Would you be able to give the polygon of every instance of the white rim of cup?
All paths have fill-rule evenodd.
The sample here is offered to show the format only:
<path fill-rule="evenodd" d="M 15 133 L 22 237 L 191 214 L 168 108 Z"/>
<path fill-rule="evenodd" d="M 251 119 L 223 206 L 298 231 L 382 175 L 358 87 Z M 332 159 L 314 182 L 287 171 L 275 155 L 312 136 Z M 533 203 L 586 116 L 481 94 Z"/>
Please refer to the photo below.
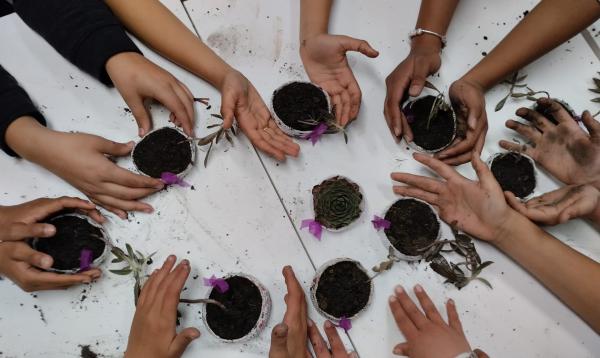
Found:
<path fill-rule="evenodd" d="M 500 152 L 492 154 L 488 159 L 486 163 L 491 172 L 492 167 L 492 163 L 494 159 L 502 155 L 506 155 L 511 153 L 518 154 L 525 158 L 529 160 L 532 165 L 534 173 L 535 185 L 532 192 L 525 197 L 524 198 L 520 198 L 515 195 L 516 198 L 523 202 L 525 202 L 532 198 L 536 196 L 539 180 L 537 167 L 535 161 L 529 156 L 521 152 L 517 151 L 503 151 L 505 152 Z"/>
<path fill-rule="evenodd" d="M 188 165 L 185 170 L 180 173 L 177 173 L 178 178 L 182 178 L 186 176 L 192 168 L 195 162 L 196 156 L 196 145 L 192 137 L 191 138 L 180 129 L 177 127 L 166 126 L 164 127 L 156 128 L 149 132 L 142 138 L 141 138 L 135 143 L 134 147 L 131 152 L 130 156 L 134 166 L 137 172 L 143 176 L 150 177 L 150 176 L 140 170 L 136 164 L 134 158 L 134 154 L 137 147 L 139 143 L 143 141 L 147 136 L 155 132 L 166 128 L 175 130 L 185 137 L 189 142 L 191 153 L 191 161 Z"/>
<path fill-rule="evenodd" d="M 449 143 L 438 149 L 430 150 L 425 149 L 415 143 L 414 140 L 408 143 L 408 146 L 414 150 L 419 152 L 424 153 L 434 154 L 442 151 L 452 145 L 456 138 L 457 137 L 458 123 L 456 114 L 451 104 L 450 103 L 450 107 L 452 114 L 453 118 L 453 122 L 454 128 L 452 137 Z M 406 103 L 406 105 L 419 99 L 427 96 L 430 94 L 422 94 L 419 96 L 414 98 Z M 401 106 L 401 111 L 403 108 Z"/>
<path fill-rule="evenodd" d="M 292 128 L 285 124 L 279 117 L 274 109 L 273 102 L 274 95 L 283 88 L 293 83 L 303 83 L 310 84 L 317 88 L 324 94 L 327 101 L 328 106 L 328 110 L 331 111 L 331 101 L 329 96 L 325 90 L 321 87 L 311 82 L 305 81 L 288 81 L 274 90 L 271 96 L 270 106 L 270 110 L 273 118 L 278 127 L 286 134 L 293 137 L 301 139 L 312 132 L 312 130 L 307 131 L 303 131 Z"/>
<path fill-rule="evenodd" d="M 98 239 L 104 242 L 105 246 L 103 251 L 101 255 L 92 262 L 92 267 L 97 267 L 101 265 L 104 261 L 108 255 L 112 247 L 111 241 L 108 235 L 102 226 L 93 220 L 89 217 L 85 215 L 76 213 L 68 213 L 60 215 L 51 218 L 51 220 L 64 217 L 71 216 L 83 219 L 87 221 L 91 225 L 99 229 L 104 239 Z M 75 274 L 80 272 L 80 269 L 69 269 L 65 270 L 50 268 L 44 271 L 53 272 L 67 274 Z M 31 247 L 36 251 L 36 245 L 39 238 L 33 238 Z"/>
<path fill-rule="evenodd" d="M 368 270 L 358 261 L 347 257 L 343 257 L 330 260 L 321 265 L 314 276 L 310 289 L 311 300 L 315 309 L 323 316 L 335 323 L 339 323 L 341 318 L 335 317 L 321 309 L 316 298 L 316 294 L 320 278 L 324 271 L 328 268 L 338 263 L 348 261 L 353 263 L 369 277 L 371 277 Z M 362 309 L 352 316 L 346 318 L 351 320 L 354 319 L 364 312 L 370 305 L 373 298 L 374 285 L 372 281 L 369 281 L 370 285 L 370 289 L 369 298 L 366 304 Z"/>
<path fill-rule="evenodd" d="M 217 335 L 211 328 L 208 323 L 206 318 L 207 316 L 206 310 L 207 304 L 203 304 L 201 311 L 205 327 L 211 335 L 221 342 L 230 343 L 237 343 L 247 341 L 259 335 L 265 328 L 270 317 L 272 302 L 269 292 L 263 284 L 258 279 L 251 275 L 244 273 L 230 273 L 221 278 L 228 279 L 237 276 L 243 277 L 249 280 L 258 288 L 261 295 L 262 301 L 261 313 L 254 327 L 250 331 L 249 333 L 242 337 L 232 340 L 225 339 Z M 205 298 L 208 299 L 214 287 L 208 291 Z"/>
<path fill-rule="evenodd" d="M 441 239 L 442 229 L 442 221 L 434 207 L 430 204 L 420 199 L 408 196 L 401 196 L 401 197 L 388 206 L 386 210 L 383 213 L 381 217 L 384 219 L 387 213 L 394 204 L 400 200 L 413 200 L 417 201 L 426 205 L 431 209 L 435 216 L 437 220 L 439 225 L 439 229 L 436 237 L 433 242 L 437 242 Z M 401 252 L 392 245 L 385 232 L 385 228 L 378 231 L 378 233 L 387 251 L 391 246 L 394 251 L 394 255 L 399 258 L 403 260 L 410 261 L 417 261 L 422 259 L 422 255 L 414 256 L 407 255 Z"/>
<path fill-rule="evenodd" d="M 338 177 L 346 180 L 349 182 L 357 185 L 359 189 L 360 194 L 362 195 L 362 199 L 359 205 L 361 212 L 359 216 L 348 225 L 338 229 L 334 229 L 326 227 L 320 223 L 323 229 L 330 232 L 339 232 L 344 231 L 355 225 L 357 223 L 364 213 L 365 201 L 366 197 L 361 188 L 357 183 L 350 179 L 344 176 L 340 175 L 335 175 L 326 178 L 321 181 L 316 185 L 321 185 L 324 181 Z M 314 198 L 313 196 L 311 203 L 313 214 L 313 219 L 316 220 L 316 214 L 314 206 Z M 310 190 L 312 196 L 312 187 Z"/>

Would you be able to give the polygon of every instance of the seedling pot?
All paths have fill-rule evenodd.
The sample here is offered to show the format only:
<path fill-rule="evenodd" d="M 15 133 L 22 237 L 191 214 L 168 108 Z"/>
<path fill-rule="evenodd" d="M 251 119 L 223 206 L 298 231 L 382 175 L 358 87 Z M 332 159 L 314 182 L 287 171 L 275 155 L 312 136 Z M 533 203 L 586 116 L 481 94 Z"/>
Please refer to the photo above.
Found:
<path fill-rule="evenodd" d="M 493 166 L 494 160 L 508 155 L 520 155 L 524 159 L 528 161 L 531 165 L 531 169 L 533 173 L 533 186 L 527 194 L 523 195 L 518 195 L 519 193 L 512 193 L 518 198 L 522 201 L 526 201 L 530 199 L 535 196 L 538 180 L 538 176 L 536 168 L 535 161 L 530 157 L 522 153 L 514 152 L 503 152 L 494 154 L 487 160 L 487 164 L 490 169 L 494 175 L 504 191 L 512 191 L 502 183 L 498 178 L 494 172 L 496 170 Z M 513 175 L 510 177 L 514 177 L 514 173 Z"/>
<path fill-rule="evenodd" d="M 410 107 L 416 112 L 412 123 L 408 122 L 414 134 L 413 141 L 407 144 L 413 149 L 420 152 L 433 154 L 442 151 L 451 145 L 457 136 L 457 128 L 458 126 L 456 114 L 451 105 L 448 103 L 449 111 L 445 111 L 430 120 L 430 128 L 427 128 L 428 115 L 435 96 L 429 95 L 422 95 L 404 104 L 403 111 Z M 431 105 L 427 106 L 428 110 L 423 110 L 424 103 L 427 103 L 431 102 Z M 450 128 L 451 134 L 446 133 Z M 446 120 L 441 123 L 440 120 Z M 443 143 L 434 143 L 441 141 Z"/>

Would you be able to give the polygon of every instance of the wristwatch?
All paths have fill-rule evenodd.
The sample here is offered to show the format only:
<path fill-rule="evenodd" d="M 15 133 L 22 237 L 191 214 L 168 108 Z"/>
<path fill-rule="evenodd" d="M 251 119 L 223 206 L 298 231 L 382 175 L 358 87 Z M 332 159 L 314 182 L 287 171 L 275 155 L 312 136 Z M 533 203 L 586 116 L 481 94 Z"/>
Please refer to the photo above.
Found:
<path fill-rule="evenodd" d="M 446 36 L 436 33 L 436 32 L 420 28 L 418 28 L 408 33 L 409 39 L 411 39 L 417 36 L 424 35 L 422 34 L 427 34 L 432 35 L 438 37 L 441 41 L 442 45 L 442 49 L 445 48 L 447 43 Z"/>

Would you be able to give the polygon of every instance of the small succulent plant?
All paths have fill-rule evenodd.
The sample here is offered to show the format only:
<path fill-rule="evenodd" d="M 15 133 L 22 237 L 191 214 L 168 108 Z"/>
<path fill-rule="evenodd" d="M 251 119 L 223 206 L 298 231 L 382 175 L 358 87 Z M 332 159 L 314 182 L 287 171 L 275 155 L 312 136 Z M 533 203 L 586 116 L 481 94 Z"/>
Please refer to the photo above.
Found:
<path fill-rule="evenodd" d="M 362 213 L 361 204 L 363 197 L 357 184 L 353 183 L 342 177 L 337 176 L 326 180 L 312 188 L 314 209 L 315 213 L 315 220 L 325 227 L 332 229 L 340 229 L 355 221 Z"/>
<path fill-rule="evenodd" d="M 594 81 L 595 88 L 591 88 L 588 90 L 596 94 L 600 95 L 600 78 L 593 78 L 593 83 Z M 598 103 L 600 103 L 600 96 L 591 99 L 591 102 Z M 593 115 L 594 118 L 600 114 L 600 109 L 598 112 Z M 597 73 L 600 75 L 600 72 Z"/>
<path fill-rule="evenodd" d="M 145 270 L 146 266 L 152 264 L 152 257 L 157 253 L 155 252 L 149 255 L 145 255 L 137 250 L 134 251 L 130 244 L 126 244 L 126 253 L 121 249 L 115 246 L 112 247 L 111 251 L 115 258 L 110 262 L 115 263 L 119 263 L 124 262 L 128 265 L 120 269 L 111 269 L 110 272 L 119 275 L 132 275 L 135 281 L 134 286 L 134 301 L 136 305 L 141 291 L 142 283 L 142 279 L 145 274 Z"/>
<path fill-rule="evenodd" d="M 549 98 L 551 98 L 550 94 L 546 91 L 538 91 L 534 90 L 528 86 L 529 85 L 523 81 L 527 78 L 526 74 L 520 76 L 518 71 L 512 75 L 510 79 L 503 80 L 502 83 L 510 85 L 508 94 L 499 101 L 495 108 L 496 112 L 501 110 L 504 106 L 509 98 L 525 98 L 531 101 L 535 102 L 538 98 L 534 96 L 541 94 L 545 94 Z M 517 92 L 515 91 L 520 88 L 525 88 L 528 92 Z"/>
<path fill-rule="evenodd" d="M 204 146 L 209 145 L 204 160 L 204 167 L 208 166 L 207 165 L 209 156 L 214 145 L 218 144 L 220 140 L 224 138 L 232 145 L 234 144 L 233 140 L 233 136 L 237 136 L 237 131 L 234 124 L 230 129 L 225 129 L 222 122 L 216 124 L 208 125 L 206 129 L 218 128 L 218 130 L 204 137 L 198 138 L 193 138 L 189 140 L 196 142 L 198 146 Z M 220 119 L 223 122 L 223 117 L 218 114 L 211 114 L 212 117 Z"/>

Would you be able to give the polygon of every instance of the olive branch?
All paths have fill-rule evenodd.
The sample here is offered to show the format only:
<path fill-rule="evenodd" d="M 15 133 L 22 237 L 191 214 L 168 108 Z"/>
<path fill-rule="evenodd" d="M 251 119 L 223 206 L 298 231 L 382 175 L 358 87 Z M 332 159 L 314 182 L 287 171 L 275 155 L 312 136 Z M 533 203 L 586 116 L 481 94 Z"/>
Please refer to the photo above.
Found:
<path fill-rule="evenodd" d="M 223 128 L 223 123 L 217 123 L 217 124 L 208 125 L 206 129 L 218 128 L 216 131 L 204 137 L 198 138 L 192 138 L 185 141 L 196 142 L 198 146 L 204 146 L 209 145 L 209 146 L 206 152 L 203 164 L 205 168 L 207 167 L 208 159 L 212 149 L 214 145 L 218 144 L 221 139 L 225 138 L 232 146 L 234 145 L 233 138 L 235 136 L 237 136 L 237 131 L 235 125 L 228 129 Z M 223 117 L 218 114 L 211 114 L 212 117 L 220 119 L 223 122 Z"/>
<path fill-rule="evenodd" d="M 595 87 L 596 88 L 591 88 L 588 90 L 594 93 L 599 94 L 600 94 L 600 78 L 595 78 L 594 76 L 593 80 Z M 592 99 L 591 98 L 591 102 L 598 103 L 600 103 L 600 96 Z M 591 117 L 595 117 L 599 115 L 600 114 L 600 110 L 596 113 Z M 597 73 L 600 75 L 600 72 Z"/>
<path fill-rule="evenodd" d="M 525 98 L 531 101 L 535 102 L 538 98 L 534 96 L 541 94 L 545 94 L 547 98 L 551 98 L 549 92 L 545 91 L 537 91 L 528 86 L 528 84 L 524 82 L 528 75 L 527 74 L 520 76 L 518 71 L 513 74 L 511 78 L 503 80 L 501 83 L 510 85 L 508 94 L 499 101 L 496 106 L 495 109 L 496 112 L 500 111 L 504 106 L 509 98 Z M 527 89 L 527 92 L 515 92 L 515 89 L 523 88 Z"/>

